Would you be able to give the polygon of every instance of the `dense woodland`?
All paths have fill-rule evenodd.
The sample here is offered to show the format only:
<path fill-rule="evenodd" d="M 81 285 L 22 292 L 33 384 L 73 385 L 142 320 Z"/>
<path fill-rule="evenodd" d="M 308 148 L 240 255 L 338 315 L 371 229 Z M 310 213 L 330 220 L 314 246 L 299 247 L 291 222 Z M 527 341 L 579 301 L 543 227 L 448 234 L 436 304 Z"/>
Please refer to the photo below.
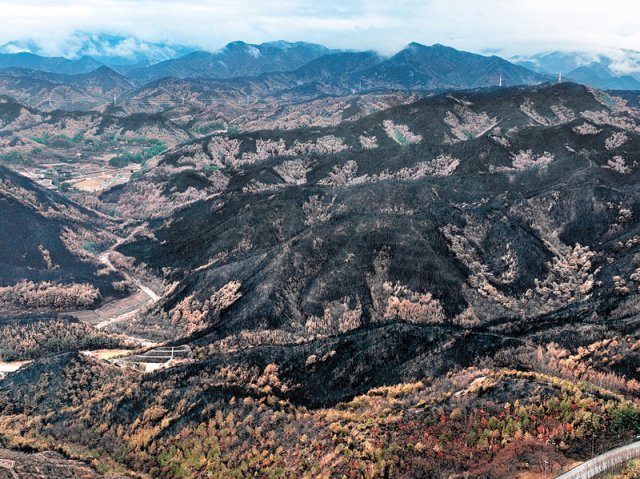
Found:
<path fill-rule="evenodd" d="M 132 346 L 132 342 L 123 337 L 98 331 L 85 323 L 72 320 L 47 317 L 11 322 L 0 323 L 0 333 L 3 339 L 0 348 L 0 361 L 12 361 L 33 359 L 52 354 L 68 351 L 105 349 Z"/>

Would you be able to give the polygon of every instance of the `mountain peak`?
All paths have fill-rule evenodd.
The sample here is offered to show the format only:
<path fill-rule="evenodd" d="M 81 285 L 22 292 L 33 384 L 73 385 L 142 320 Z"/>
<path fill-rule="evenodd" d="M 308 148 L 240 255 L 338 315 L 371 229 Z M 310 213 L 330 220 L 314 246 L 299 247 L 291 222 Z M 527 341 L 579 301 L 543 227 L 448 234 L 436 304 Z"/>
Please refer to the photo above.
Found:
<path fill-rule="evenodd" d="M 110 74 L 121 75 L 118 73 L 110 67 L 106 65 L 102 65 L 90 73 Z"/>
<path fill-rule="evenodd" d="M 226 44 L 223 50 L 230 49 L 241 49 L 246 48 L 249 44 L 243 41 L 239 40 L 235 41 L 233 41 Z"/>
<path fill-rule="evenodd" d="M 433 44 L 429 46 L 418 42 L 410 42 L 404 49 L 417 49 L 428 50 L 426 49 L 435 50 L 448 50 L 459 51 L 455 49 L 455 48 L 438 43 Z"/>
<path fill-rule="evenodd" d="M 321 45 L 307 42 L 291 42 L 283 40 L 275 40 L 277 41 L 265 42 L 262 43 L 258 46 L 265 47 L 277 48 L 283 50 L 298 47 L 307 47 L 327 49 L 327 48 Z"/>
<path fill-rule="evenodd" d="M 426 45 L 416 42 L 412 42 L 408 44 L 405 49 L 419 49 L 428 48 Z"/>

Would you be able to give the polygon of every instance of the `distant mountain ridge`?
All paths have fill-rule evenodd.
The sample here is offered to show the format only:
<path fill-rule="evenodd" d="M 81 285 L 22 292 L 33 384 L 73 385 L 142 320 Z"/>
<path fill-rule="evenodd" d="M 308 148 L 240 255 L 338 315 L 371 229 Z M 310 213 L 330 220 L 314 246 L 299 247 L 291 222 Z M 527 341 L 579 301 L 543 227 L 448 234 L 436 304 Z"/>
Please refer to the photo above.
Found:
<path fill-rule="evenodd" d="M 271 80 L 281 72 L 281 77 L 300 84 L 311 82 L 322 82 L 346 88 L 386 88 L 428 90 L 452 88 L 473 88 L 496 85 L 515 85 L 540 83 L 550 79 L 547 75 L 536 73 L 495 56 L 489 57 L 458 50 L 438 44 L 431 46 L 412 43 L 392 57 L 385 57 L 373 51 L 335 51 L 315 44 L 278 42 L 256 45 L 233 41 L 217 53 L 194 52 L 186 56 L 129 72 L 129 77 L 139 83 L 165 77 L 223 79 L 242 77 L 258 77 Z"/>
<path fill-rule="evenodd" d="M 318 55 L 324 47 L 306 44 L 287 49 L 287 51 L 304 49 L 313 53 L 307 53 L 308 57 L 318 56 L 294 69 L 284 67 L 274 71 L 258 72 L 270 68 L 282 61 L 262 60 L 262 54 L 266 49 L 238 42 L 229 45 L 218 54 L 195 52 L 185 57 L 151 66 L 135 76 L 157 77 L 160 71 L 166 73 L 165 77 L 216 79 L 229 79 L 218 75 L 235 71 L 236 75 L 230 78 L 252 78 L 254 82 L 286 85 L 290 88 L 313 82 L 319 82 L 343 89 L 355 88 L 374 89 L 381 88 L 427 90 L 454 88 L 472 88 L 499 85 L 502 77 L 503 85 L 535 84 L 550 80 L 550 76 L 536 73 L 495 56 L 489 57 L 462 51 L 440 45 L 427 46 L 413 43 L 389 58 L 372 51 L 329 51 L 322 55 Z M 221 64 L 220 55 L 229 56 L 233 62 L 233 68 L 227 63 Z M 188 75 L 187 70 L 194 70 L 194 75 Z M 243 68 L 246 61 L 249 68 Z M 248 55 L 254 58 L 248 61 Z"/>
<path fill-rule="evenodd" d="M 540 83 L 548 79 L 543 75 L 534 73 L 527 69 L 513 64 L 496 56 L 487 57 L 480 55 L 462 51 L 439 44 L 428 46 L 416 43 L 411 43 L 406 48 L 374 68 L 365 72 L 363 76 L 372 75 L 411 89 L 419 87 L 423 89 L 470 88 L 502 85 L 516 85 Z"/>
<path fill-rule="evenodd" d="M 602 54 L 594 54 L 583 52 L 562 52 L 558 51 L 538 54 L 529 57 L 519 56 L 511 58 L 514 63 L 542 74 L 559 75 L 560 73 L 566 78 L 590 86 L 602 89 L 615 90 L 640 90 L 640 52 L 628 50 L 622 50 L 614 56 L 609 56 Z"/>
<path fill-rule="evenodd" d="M 90 57 L 83 57 L 73 60 L 61 57 L 45 57 L 26 52 L 18 53 L 0 53 L 0 69 L 13 68 L 18 68 L 29 69 L 52 73 L 63 74 L 80 74 L 87 73 L 102 66 L 102 63 Z"/>
<path fill-rule="evenodd" d="M 40 108 L 49 109 L 59 108 L 68 109 L 89 110 L 104 104 L 108 103 L 134 88 L 131 82 L 121 74 L 106 66 L 101 66 L 96 69 L 86 73 L 72 75 L 46 72 L 22 68 L 8 68 L 0 71 L 0 92 L 31 106 Z"/>
<path fill-rule="evenodd" d="M 212 78 L 221 79 L 237 77 L 254 76 L 269 72 L 294 70 L 311 61 L 323 55 L 337 52 L 320 45 L 301 42 L 291 43 L 282 41 L 265 43 L 258 45 L 237 41 L 228 44 L 217 52 L 196 51 L 176 59 L 169 60 L 147 67 L 140 68 L 129 72 L 129 76 L 138 81 L 149 81 L 169 76 L 180 78 Z"/>
<path fill-rule="evenodd" d="M 8 42 L 0 46 L 0 70 L 7 68 L 22 68 L 66 75 L 85 74 L 105 64 L 139 86 L 152 81 L 170 77 L 181 79 L 197 78 L 222 80 L 296 71 L 300 81 L 330 82 L 359 89 L 383 84 L 388 87 L 428 90 L 448 88 L 470 88 L 494 85 L 534 84 L 555 79 L 560 72 L 565 79 L 601 89 L 616 90 L 640 90 L 640 52 L 629 50 L 612 51 L 608 54 L 555 51 L 526 56 L 517 54 L 508 60 L 495 56 L 487 56 L 461 51 L 439 44 L 428 46 L 413 42 L 393 56 L 385 56 L 373 51 L 354 51 L 333 49 L 317 44 L 302 42 L 274 41 L 257 44 L 235 41 L 216 51 L 207 51 L 193 47 L 165 42 L 150 42 L 129 36 L 76 32 L 55 49 L 59 56 L 46 56 L 51 50 L 32 40 Z"/>
<path fill-rule="evenodd" d="M 58 74 L 85 74 L 106 64 L 138 85 L 168 77 L 180 78 L 228 79 L 242 77 L 254 77 L 274 73 L 289 73 L 298 81 L 307 82 L 316 81 L 360 87 L 383 83 L 398 88 L 423 89 L 462 88 L 498 85 L 502 76 L 503 84 L 529 84 L 543 81 L 548 78 L 495 56 L 489 57 L 461 51 L 438 44 L 431 46 L 412 43 L 395 55 L 385 57 L 373 51 L 346 51 L 332 49 L 313 43 L 279 41 L 255 44 L 235 40 L 216 52 L 192 51 L 176 58 L 171 58 L 151 64 L 152 60 L 139 54 L 135 59 L 139 62 L 114 65 L 114 57 L 105 56 L 106 48 L 84 46 L 74 51 L 85 53 L 101 53 L 101 56 L 83 56 L 73 59 L 58 57 L 45 57 L 31 53 L 0 53 L 0 69 L 23 68 Z M 120 45 L 125 41 L 107 37 L 103 42 Z M 5 44 L 0 51 L 19 48 L 20 44 Z M 26 50 L 34 45 L 24 45 Z"/>
<path fill-rule="evenodd" d="M 105 97 L 114 95 L 138 104 L 143 101 L 145 111 L 158 111 L 146 106 L 156 103 L 165 109 L 183 105 L 186 100 L 209 104 L 222 98 L 235 101 L 274 95 L 281 98 L 319 98 L 326 95 L 343 95 L 361 91 L 427 91 L 538 84 L 553 80 L 551 76 L 537 73 L 495 56 L 486 57 L 437 44 L 430 47 L 413 42 L 395 55 L 386 57 L 372 51 L 335 51 L 316 44 L 277 42 L 254 45 L 242 42 L 232 42 L 218 52 L 192 52 L 182 57 L 148 66 L 128 66 L 125 70 L 107 67 L 96 62 L 98 67 L 87 73 L 70 59 L 59 70 L 81 70 L 74 75 L 48 71 L 35 71 L 40 64 L 32 59 L 27 70 L 18 68 L 11 62 L 12 68 L 0 69 L 0 93 L 19 99 L 37 96 L 38 102 L 30 105 L 46 108 L 85 109 L 106 104 Z M 171 78 L 183 82 L 180 91 L 162 85 Z M 68 100 L 66 91 L 61 86 L 74 88 L 72 96 L 82 100 L 81 105 Z"/>
<path fill-rule="evenodd" d="M 612 75 L 609 69 L 602 65 L 597 63 L 595 64 L 579 67 L 568 73 L 567 77 L 577 82 L 603 89 L 614 90 L 640 90 L 640 81 L 630 75 Z"/>

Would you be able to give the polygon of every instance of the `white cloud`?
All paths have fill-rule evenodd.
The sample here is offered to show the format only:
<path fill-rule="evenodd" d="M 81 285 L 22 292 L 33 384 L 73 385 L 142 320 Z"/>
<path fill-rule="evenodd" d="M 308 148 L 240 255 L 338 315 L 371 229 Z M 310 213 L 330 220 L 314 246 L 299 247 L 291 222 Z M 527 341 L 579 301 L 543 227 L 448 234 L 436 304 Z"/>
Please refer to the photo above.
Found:
<path fill-rule="evenodd" d="M 31 53 L 31 49 L 25 45 L 19 44 L 8 44 L 3 46 L 3 52 L 6 53 L 12 54 L 23 53 Z"/>
<path fill-rule="evenodd" d="M 499 49 L 501 55 L 560 49 L 599 51 L 617 48 L 640 49 L 640 31 L 637 27 L 637 19 L 640 15 L 640 2 L 628 0 L 611 0 L 606 3 L 580 0 L 341 0 L 215 0 L 23 0 L 19 2 L 0 0 L 0 9 L 3 26 L 0 32 L 0 42 L 33 38 L 51 54 L 65 54 L 69 45 L 64 40 L 76 31 L 104 32 L 136 36 L 148 41 L 167 41 L 197 45 L 207 49 L 217 49 L 229 41 L 241 39 L 252 43 L 279 39 L 314 41 L 334 47 L 361 49 L 371 48 L 391 54 L 412 40 L 428 44 L 437 42 L 477 52 Z"/>

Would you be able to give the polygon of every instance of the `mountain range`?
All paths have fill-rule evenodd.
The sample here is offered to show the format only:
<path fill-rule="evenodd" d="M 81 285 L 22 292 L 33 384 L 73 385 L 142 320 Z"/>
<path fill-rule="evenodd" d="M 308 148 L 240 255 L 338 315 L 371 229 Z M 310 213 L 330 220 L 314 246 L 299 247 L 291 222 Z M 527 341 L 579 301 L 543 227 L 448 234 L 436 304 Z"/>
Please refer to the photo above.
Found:
<path fill-rule="evenodd" d="M 238 41 L 227 44 L 222 50 L 213 53 L 202 51 L 193 52 L 179 58 L 158 63 L 154 65 L 129 71 L 128 75 L 132 78 L 141 81 L 148 81 L 166 77 L 187 78 L 228 78 L 254 76 L 269 72 L 294 70 L 318 57 L 335 52 L 320 45 L 305 43 L 272 42 L 255 45 Z"/>
<path fill-rule="evenodd" d="M 386 91 L 401 90 L 430 91 L 498 86 L 539 84 L 551 80 L 550 76 L 534 72 L 495 56 L 487 57 L 439 45 L 428 46 L 413 43 L 391 57 L 384 57 L 375 52 L 334 51 L 316 44 L 276 42 L 254 45 L 235 41 L 216 53 L 194 52 L 176 59 L 168 60 L 148 66 L 139 66 L 125 69 L 100 66 L 87 56 L 76 60 L 43 58 L 26 53 L 0 55 L 0 92 L 42 108 L 85 109 L 108 103 L 119 97 L 123 104 L 134 102 L 137 108 L 157 108 L 160 104 L 165 108 L 195 101 L 209 104 L 220 97 L 257 97 L 290 95 L 316 98 L 326 95 L 343 95 L 358 91 Z M 166 88 L 167 81 L 183 81 L 181 89 Z M 162 96 L 162 101 L 153 100 Z"/>
<path fill-rule="evenodd" d="M 103 65 L 109 66 L 139 85 L 146 82 L 166 77 L 223 79 L 256 76 L 264 73 L 293 71 L 323 56 L 344 53 L 342 57 L 327 59 L 320 65 L 309 65 L 310 70 L 320 67 L 323 74 L 353 75 L 360 71 L 366 79 L 368 73 L 384 76 L 400 84 L 418 83 L 423 87 L 431 83 L 434 73 L 441 81 L 435 82 L 439 89 L 442 85 L 473 84 L 472 78 L 456 78 L 455 68 L 449 72 L 450 64 L 442 63 L 444 47 L 435 44 L 431 53 L 422 52 L 422 58 L 410 53 L 411 49 L 419 49 L 424 46 L 414 43 L 395 55 L 386 57 L 373 52 L 358 52 L 330 49 L 320 45 L 301 42 L 276 41 L 253 45 L 241 41 L 231 42 L 218 51 L 211 52 L 170 42 L 151 42 L 128 36 L 75 32 L 54 50 L 59 56 L 50 56 L 51 49 L 35 40 L 12 41 L 0 46 L 0 68 L 24 68 L 54 73 L 71 74 L 86 73 Z M 640 90 L 640 52 L 620 49 L 609 54 L 557 51 L 510 57 L 511 62 L 549 78 L 562 74 L 566 79 L 598 88 L 617 90 Z M 500 72 L 496 64 L 491 68 L 489 63 L 484 68 L 493 69 L 492 75 L 504 74 L 504 84 L 522 83 L 521 72 L 514 77 L 512 72 Z M 336 65 L 340 60 L 352 62 L 349 67 Z M 366 70 L 378 63 L 380 69 L 370 72 Z M 486 87 L 481 78 L 476 84 Z M 498 62 L 498 57 L 485 57 Z M 469 54 L 468 60 L 478 59 Z M 420 67 L 416 61 L 423 62 Z"/>

